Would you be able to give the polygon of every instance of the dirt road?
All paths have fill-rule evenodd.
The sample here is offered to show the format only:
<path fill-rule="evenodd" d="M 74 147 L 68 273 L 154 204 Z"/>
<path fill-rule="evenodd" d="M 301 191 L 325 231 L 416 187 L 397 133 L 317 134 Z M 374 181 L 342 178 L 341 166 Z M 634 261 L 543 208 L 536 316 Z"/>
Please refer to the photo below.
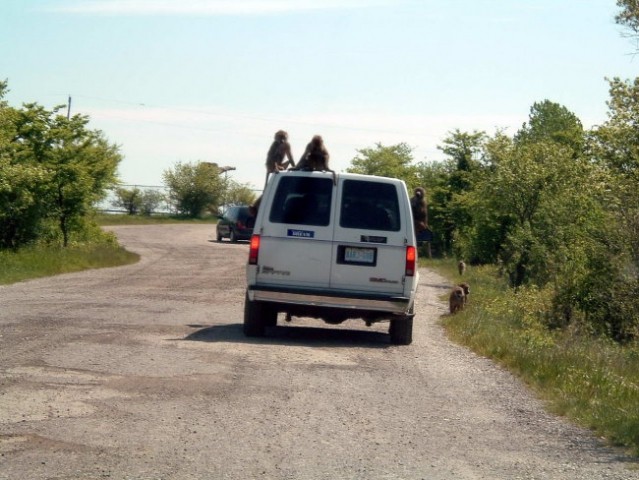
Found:
<path fill-rule="evenodd" d="M 639 479 L 639 467 L 583 431 L 543 411 L 542 405 L 508 373 L 446 340 L 438 321 L 446 306 L 438 299 L 446 285 L 444 279 L 422 270 L 413 345 L 406 347 L 390 346 L 385 324 L 369 327 L 355 321 L 336 328 L 311 319 L 295 319 L 293 324 L 274 327 L 264 339 L 246 339 L 242 333 L 244 275 L 248 245 L 212 242 L 214 226 L 170 225 L 114 228 L 125 247 L 142 254 L 142 261 L 132 266 L 84 272 L 0 287 L 0 479 L 347 479 Z"/>

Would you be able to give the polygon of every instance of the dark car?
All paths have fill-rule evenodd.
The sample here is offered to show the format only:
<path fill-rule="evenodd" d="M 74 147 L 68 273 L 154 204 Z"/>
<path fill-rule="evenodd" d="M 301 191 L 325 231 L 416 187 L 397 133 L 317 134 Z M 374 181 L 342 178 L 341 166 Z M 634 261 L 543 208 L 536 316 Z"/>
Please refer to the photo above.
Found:
<path fill-rule="evenodd" d="M 217 240 L 221 242 L 224 237 L 229 238 L 231 242 L 235 242 L 239 240 L 249 240 L 253 232 L 253 227 L 255 223 L 255 217 L 252 216 L 247 205 L 241 205 L 239 206 L 230 206 L 224 213 L 218 217 L 217 230 Z"/>

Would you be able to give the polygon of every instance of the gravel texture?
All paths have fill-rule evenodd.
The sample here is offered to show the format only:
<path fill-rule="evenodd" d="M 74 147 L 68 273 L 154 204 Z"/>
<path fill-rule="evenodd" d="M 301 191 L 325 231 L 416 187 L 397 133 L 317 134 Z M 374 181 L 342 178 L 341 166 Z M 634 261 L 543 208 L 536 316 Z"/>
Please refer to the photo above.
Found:
<path fill-rule="evenodd" d="M 427 270 L 420 271 L 413 345 L 391 346 L 385 323 L 367 327 L 360 320 L 329 327 L 318 320 L 294 318 L 289 325 L 281 318 L 263 339 L 247 339 L 242 334 L 245 265 L 249 244 L 213 241 L 216 227 L 208 225 L 114 226 L 123 245 L 143 256 L 136 265 L 70 274 L 0 287 L 0 479 L 7 479 L 332 479 L 582 479 L 639 479 L 639 465 L 582 429 L 544 411 L 543 404 L 509 373 L 448 340 L 437 320 L 447 309 L 441 297 L 449 287 L 444 279 Z"/>

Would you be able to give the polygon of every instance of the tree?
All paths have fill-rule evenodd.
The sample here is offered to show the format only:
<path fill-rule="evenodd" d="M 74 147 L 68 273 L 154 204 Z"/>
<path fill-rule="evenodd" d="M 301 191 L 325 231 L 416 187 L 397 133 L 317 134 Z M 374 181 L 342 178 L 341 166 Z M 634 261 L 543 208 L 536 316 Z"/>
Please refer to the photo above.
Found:
<path fill-rule="evenodd" d="M 399 178 L 405 181 L 410 189 L 417 187 L 417 170 L 416 166 L 412 165 L 413 159 L 412 148 L 405 143 L 388 146 L 384 146 L 378 142 L 374 148 L 366 148 L 357 150 L 358 155 L 351 160 L 351 166 L 347 168 L 347 172 L 354 173 L 383 176 L 395 178 Z"/>
<path fill-rule="evenodd" d="M 593 131 L 590 140 L 589 149 L 592 160 L 608 171 L 607 186 L 604 198 L 608 216 L 605 231 L 599 238 L 599 248 L 591 260 L 591 272 L 579 286 L 579 303 L 589 312 L 591 323 L 601 326 L 605 325 L 611 335 L 620 339 L 636 337 L 639 333 L 639 238 L 639 142 L 639 77 L 630 82 L 615 78 L 610 81 L 609 120 Z M 638 4 L 634 3 L 635 11 Z"/>
<path fill-rule="evenodd" d="M 226 186 L 225 197 L 225 204 L 246 205 L 250 205 L 254 203 L 256 199 L 256 195 L 248 185 L 238 183 L 230 180 Z"/>
<path fill-rule="evenodd" d="M 141 207 L 142 203 L 142 193 L 139 188 L 135 187 L 133 189 L 117 188 L 115 192 L 116 197 L 113 203 L 113 206 L 123 208 L 129 215 L 133 215 L 137 214 Z"/>
<path fill-rule="evenodd" d="M 215 210 L 223 198 L 224 190 L 224 181 L 220 175 L 220 170 L 217 164 L 206 162 L 187 163 L 177 162 L 174 167 L 164 171 L 163 176 L 164 181 L 169 191 L 169 198 L 179 214 L 194 218 L 200 217 L 206 209 Z"/>
<path fill-rule="evenodd" d="M 445 169 L 447 173 L 445 181 L 437 190 L 433 191 L 432 205 L 434 225 L 438 222 L 445 252 L 450 253 L 454 250 L 454 243 L 460 232 L 469 227 L 470 218 L 464 204 L 459 201 L 459 196 L 472 188 L 473 176 L 477 175 L 483 168 L 483 147 L 487 136 L 483 131 L 463 132 L 456 129 L 443 140 L 443 145 L 437 146 L 447 157 L 444 161 Z"/>
<path fill-rule="evenodd" d="M 12 176 L 14 183 L 12 190 L 5 198 L 20 198 L 32 205 L 31 215 L 35 215 L 35 205 L 38 204 L 36 216 L 27 215 L 41 225 L 46 218 L 54 218 L 58 227 L 63 245 L 67 247 L 71 232 L 84 229 L 83 217 L 95 202 L 105 197 L 107 190 L 116 182 L 116 171 L 121 158 L 117 147 L 109 144 L 100 131 L 87 129 L 89 117 L 76 115 L 69 119 L 59 113 L 63 106 L 48 110 L 35 103 L 26 104 L 20 109 L 9 108 L 4 101 L 0 106 L 0 156 L 5 162 L 5 174 Z M 17 246 L 23 239 L 17 237 L 7 243 Z M 5 215 L 15 209 L 0 204 Z M 1 82 L 0 91 L 6 91 L 6 82 Z M 35 183 L 29 184 L 28 178 L 38 178 Z"/>
<path fill-rule="evenodd" d="M 616 23 L 625 26 L 633 32 L 633 36 L 637 36 L 639 33 L 639 0 L 617 0 L 617 6 L 623 10 L 615 16 Z"/>
<path fill-rule="evenodd" d="M 582 124 L 578 117 L 564 106 L 547 100 L 540 102 L 535 102 L 530 110 L 529 119 L 528 123 L 524 123 L 515 136 L 515 143 L 535 143 L 543 141 L 552 141 L 571 148 L 576 155 L 580 154 L 583 148 L 584 142 L 584 132 Z"/>
<path fill-rule="evenodd" d="M 153 189 L 149 189 L 143 191 L 141 195 L 140 204 L 140 212 L 144 215 L 149 216 L 156 212 L 159 206 L 166 200 L 165 195 L 161 192 L 157 190 Z"/>
<path fill-rule="evenodd" d="M 47 215 L 46 201 L 45 201 L 48 188 L 48 174 L 40 165 L 15 165 L 10 163 L 9 159 L 0 157 L 0 249 L 10 248 L 14 249 L 38 239 L 41 232 L 43 219 Z"/>

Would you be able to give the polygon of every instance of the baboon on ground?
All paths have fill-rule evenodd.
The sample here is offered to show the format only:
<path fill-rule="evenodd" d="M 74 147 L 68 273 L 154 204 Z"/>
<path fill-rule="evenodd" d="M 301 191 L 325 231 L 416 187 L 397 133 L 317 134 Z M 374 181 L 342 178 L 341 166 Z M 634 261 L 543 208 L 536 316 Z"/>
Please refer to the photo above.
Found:
<path fill-rule="evenodd" d="M 427 229 L 428 227 L 427 206 L 427 202 L 425 196 L 425 189 L 421 187 L 417 187 L 414 191 L 414 196 L 410 200 L 411 208 L 416 232 L 418 233 Z"/>
<path fill-rule="evenodd" d="M 296 170 L 325 171 L 332 172 L 334 184 L 336 183 L 336 175 L 334 171 L 329 168 L 329 160 L 330 156 L 320 135 L 315 135 L 308 144 L 303 154 L 298 163 Z"/>
<path fill-rule="evenodd" d="M 464 274 L 466 269 L 466 265 L 464 261 L 462 260 L 461 259 L 458 263 L 458 267 L 459 275 L 463 275 Z"/>
<path fill-rule="evenodd" d="M 288 141 L 288 132 L 280 130 L 275 133 L 273 142 L 268 150 L 266 162 L 266 177 L 265 186 L 266 184 L 270 173 L 278 172 L 284 170 L 289 166 L 294 167 L 295 165 L 290 145 Z M 286 156 L 289 161 L 283 161 Z"/>
<path fill-rule="evenodd" d="M 470 291 L 470 287 L 468 283 L 464 282 L 457 285 L 457 286 L 463 289 L 464 293 L 464 306 L 468 303 Z"/>
<path fill-rule="evenodd" d="M 452 290 L 449 297 L 449 304 L 450 314 L 454 314 L 459 311 L 463 310 L 465 301 L 465 296 L 463 287 L 458 286 L 454 286 Z"/>

